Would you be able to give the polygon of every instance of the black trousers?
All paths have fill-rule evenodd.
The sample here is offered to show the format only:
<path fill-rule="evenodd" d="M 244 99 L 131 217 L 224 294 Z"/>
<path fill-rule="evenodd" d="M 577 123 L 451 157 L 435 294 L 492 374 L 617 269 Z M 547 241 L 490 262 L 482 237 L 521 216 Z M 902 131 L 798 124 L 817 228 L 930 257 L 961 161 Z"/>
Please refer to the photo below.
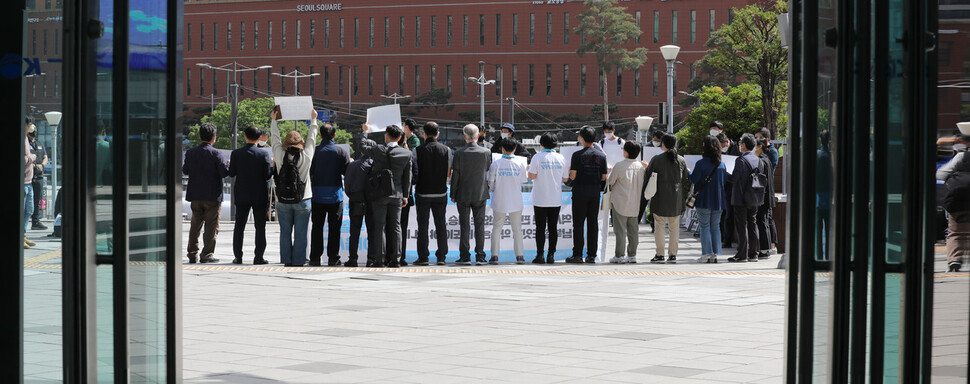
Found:
<path fill-rule="evenodd" d="M 448 251 L 448 235 L 446 217 L 447 197 L 433 198 L 428 198 L 416 197 L 418 231 L 417 236 L 417 246 L 418 260 L 427 261 L 430 255 L 429 244 L 429 238 L 430 216 L 433 215 L 437 245 L 435 255 L 440 260 L 444 260 Z"/>
<path fill-rule="evenodd" d="M 243 254 L 243 245 L 248 217 L 251 211 L 253 212 L 254 225 L 255 229 L 255 245 L 254 254 L 256 259 L 262 259 L 266 248 L 266 240 L 265 231 L 267 218 L 264 213 L 268 203 L 254 204 L 250 204 L 235 202 L 236 212 L 235 222 L 233 230 L 233 253 L 235 258 L 241 258 Z"/>
<path fill-rule="evenodd" d="M 772 221 L 771 217 L 772 209 L 768 203 L 766 203 L 757 208 L 756 220 L 758 229 L 759 241 L 759 251 L 767 251 L 771 249 L 772 237 Z"/>
<path fill-rule="evenodd" d="M 369 260 L 379 265 L 383 265 L 385 261 L 397 260 L 400 256 L 401 228 L 400 219 L 403 200 L 399 198 L 383 198 L 371 204 L 373 223 L 371 226 L 373 233 L 368 235 L 372 249 L 368 253 Z"/>
<path fill-rule="evenodd" d="M 738 239 L 737 256 L 748 258 L 756 257 L 760 249 L 759 236 L 757 221 L 758 206 L 733 206 L 734 216 L 734 222 Z"/>
<path fill-rule="evenodd" d="M 484 234 L 485 210 L 486 200 L 471 202 L 458 202 L 457 206 L 459 214 L 460 232 L 460 240 L 459 244 L 460 258 L 470 259 L 470 242 L 471 230 L 469 220 L 470 214 L 474 222 L 475 250 L 476 259 L 484 260 L 486 255 L 484 249 L 485 243 Z"/>
<path fill-rule="evenodd" d="M 408 235 L 408 228 L 410 212 L 412 207 L 415 203 L 413 197 L 409 197 L 407 206 L 402 207 L 400 220 L 401 224 L 401 249 L 400 256 L 402 259 L 406 257 L 406 250 Z"/>
<path fill-rule="evenodd" d="M 721 218 L 721 236 L 722 242 L 726 247 L 730 247 L 734 242 L 736 238 L 735 225 L 734 206 L 730 205 L 731 197 L 731 184 L 725 183 L 725 198 L 728 204 Z"/>
<path fill-rule="evenodd" d="M 358 250 L 360 242 L 361 229 L 366 222 L 368 236 L 372 234 L 370 227 L 373 221 L 369 216 L 370 214 L 367 201 L 357 201 L 351 200 L 349 203 L 350 234 L 349 239 L 349 260 L 358 260 Z"/>
<path fill-rule="evenodd" d="M 584 224 L 585 222 L 586 253 L 586 257 L 595 257 L 597 249 L 598 237 L 599 195 L 595 198 L 581 198 L 574 195 L 572 208 L 573 220 L 573 257 L 582 257 L 584 245 Z"/>
<path fill-rule="evenodd" d="M 310 261 L 320 261 L 322 255 L 324 250 L 323 243 L 323 231 L 324 223 L 328 222 L 329 227 L 327 243 L 327 252 L 328 258 L 334 259 L 339 257 L 339 253 L 340 231 L 342 223 L 343 203 L 328 204 L 312 203 L 311 208 L 311 220 L 312 224 L 311 235 Z"/>
<path fill-rule="evenodd" d="M 45 179 L 41 178 L 32 181 L 33 195 L 33 204 L 34 210 L 31 218 L 33 222 L 39 222 L 42 216 L 42 212 L 40 208 L 40 204 L 42 199 L 46 198 L 45 187 Z"/>
<path fill-rule="evenodd" d="M 544 207 L 534 206 L 536 230 L 535 234 L 537 247 L 537 256 L 543 256 L 547 237 L 547 229 L 548 231 L 548 240 L 549 246 L 548 251 L 548 255 L 554 255 L 557 249 L 558 235 L 558 221 L 561 207 Z"/>

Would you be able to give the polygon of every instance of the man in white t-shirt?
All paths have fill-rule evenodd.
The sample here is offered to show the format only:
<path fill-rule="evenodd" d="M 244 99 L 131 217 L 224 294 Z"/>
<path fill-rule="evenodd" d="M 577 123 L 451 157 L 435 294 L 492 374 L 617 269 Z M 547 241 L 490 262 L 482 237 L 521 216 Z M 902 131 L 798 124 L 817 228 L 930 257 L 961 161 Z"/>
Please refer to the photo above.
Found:
<path fill-rule="evenodd" d="M 491 205 L 493 212 L 493 228 L 491 234 L 491 257 L 489 264 L 498 264 L 503 227 L 506 217 L 508 217 L 512 228 L 513 241 L 517 264 L 524 264 L 524 257 L 523 236 L 521 230 L 523 204 L 522 197 L 522 184 L 528 181 L 527 166 L 523 158 L 517 159 L 513 154 L 516 148 L 516 142 L 510 138 L 501 138 L 498 143 L 502 149 L 502 156 L 491 164 L 487 179 L 491 193 Z"/>
<path fill-rule="evenodd" d="M 568 171 L 565 167 L 564 157 L 555 151 L 558 144 L 554 134 L 548 132 L 543 134 L 539 142 L 544 149 L 533 156 L 529 169 L 529 177 L 533 182 L 532 196 L 536 229 L 537 254 L 532 263 L 537 264 L 553 264 L 558 237 L 558 222 L 562 201 L 562 186 L 564 181 L 568 179 Z M 547 228 L 549 245 L 548 252 L 544 257 Z"/>
<path fill-rule="evenodd" d="M 607 156 L 607 164 L 610 169 L 617 163 L 624 160 L 623 153 L 623 148 L 625 141 L 615 135 L 615 127 L 613 122 L 609 121 L 603 123 L 602 127 L 604 138 L 600 143 L 601 148 Z"/>

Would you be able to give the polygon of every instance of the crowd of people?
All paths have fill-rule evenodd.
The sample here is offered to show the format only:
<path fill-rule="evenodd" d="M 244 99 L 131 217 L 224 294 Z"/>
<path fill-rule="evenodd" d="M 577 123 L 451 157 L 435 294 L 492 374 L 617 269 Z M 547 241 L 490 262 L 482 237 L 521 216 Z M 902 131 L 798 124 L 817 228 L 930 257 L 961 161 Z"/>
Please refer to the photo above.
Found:
<path fill-rule="evenodd" d="M 693 165 L 677 152 L 677 136 L 662 132 L 653 133 L 649 145 L 663 152 L 643 162 L 641 144 L 617 138 L 613 123 L 602 124 L 603 140 L 596 141 L 597 130 L 587 125 L 577 131 L 579 149 L 566 158 L 555 149 L 560 145 L 556 134 L 548 132 L 539 137 L 540 150 L 533 155 L 514 137 L 515 126 L 504 123 L 501 137 L 493 145 L 484 141 L 484 133 L 473 123 L 461 128 L 465 145 L 453 150 L 439 141 L 439 126 L 433 121 L 420 126 L 413 119 L 383 128 L 383 145 L 367 137 L 379 128 L 366 123 L 354 157 L 334 142 L 336 130 L 331 124 L 318 125 L 314 111 L 306 138 L 294 129 L 281 138 L 277 121 L 281 118 L 278 108 L 270 113 L 269 151 L 263 149 L 267 133 L 254 126 L 244 130 L 246 144 L 227 157 L 214 147 L 216 127 L 203 122 L 198 133 L 202 143 L 186 152 L 182 173 L 188 175 L 186 198 L 192 209 L 187 255 L 189 262 L 211 263 L 220 261 L 213 256 L 225 176 L 235 177 L 233 204 L 236 212 L 233 239 L 233 263 L 242 264 L 244 233 L 251 211 L 255 228 L 254 264 L 267 264 L 265 229 L 271 199 L 266 187 L 272 178 L 280 229 L 280 262 L 287 266 L 322 266 L 325 249 L 327 266 L 341 265 L 340 238 L 345 202 L 349 216 L 349 255 L 343 266 L 358 267 L 361 230 L 368 232 L 365 267 L 394 267 L 407 266 L 405 234 L 412 205 L 417 207 L 417 257 L 413 265 L 430 265 L 429 230 L 433 218 L 437 243 L 434 264 L 445 265 L 448 252 L 446 210 L 449 200 L 457 207 L 460 238 L 456 265 L 498 264 L 505 224 L 510 224 L 515 263 L 526 263 L 523 241 L 523 185 L 532 182 L 536 249 L 534 264 L 555 264 L 564 186 L 571 188 L 572 251 L 564 263 L 595 263 L 603 211 L 610 211 L 617 242 L 610 264 L 636 263 L 641 219 L 648 207 L 657 251 L 651 263 L 676 263 L 682 217 L 689 208 L 696 213 L 702 250 L 701 263 L 716 263 L 736 239 L 738 252 L 725 260 L 732 262 L 752 262 L 769 257 L 777 237 L 772 216 L 774 202 L 773 177 L 778 158 L 767 130 L 743 134 L 737 143 L 728 139 L 720 122 L 712 122 L 709 136 L 703 138 L 703 157 Z M 486 205 L 489 201 L 493 215 L 489 253 L 485 252 Z M 723 155 L 738 157 L 729 173 Z M 326 224 L 328 231 L 326 245 L 322 234 Z M 198 239 L 201 231 L 204 242 L 200 250 Z M 621 152 L 622 158 L 607 158 Z"/>

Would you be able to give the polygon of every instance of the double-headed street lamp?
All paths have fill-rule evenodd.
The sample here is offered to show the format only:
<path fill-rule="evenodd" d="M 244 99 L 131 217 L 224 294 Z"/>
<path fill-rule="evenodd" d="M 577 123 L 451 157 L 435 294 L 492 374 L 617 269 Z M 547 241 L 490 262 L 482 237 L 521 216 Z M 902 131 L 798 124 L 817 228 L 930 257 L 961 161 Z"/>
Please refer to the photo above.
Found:
<path fill-rule="evenodd" d="M 484 67 L 485 66 L 481 65 L 480 75 L 478 78 L 472 77 L 468 77 L 467 80 L 473 83 L 480 85 L 480 117 L 481 125 L 480 130 L 484 131 L 485 127 L 484 94 L 485 85 L 493 85 L 497 82 L 494 80 L 485 80 Z M 481 60 L 479 63 L 484 64 Z"/>
<path fill-rule="evenodd" d="M 382 98 L 392 99 L 394 100 L 394 104 L 398 104 L 397 100 L 400 99 L 409 98 L 412 96 L 408 95 L 400 95 L 396 92 L 391 95 L 381 95 Z"/>
<path fill-rule="evenodd" d="M 231 101 L 231 120 L 230 125 L 231 147 L 233 150 L 237 148 L 237 125 L 238 103 L 238 80 L 237 76 L 238 72 L 252 71 L 272 68 L 272 66 L 267 65 L 256 67 L 249 67 L 235 61 L 219 66 L 214 66 L 208 63 L 197 63 L 196 65 L 205 68 L 227 72 L 228 77 L 230 73 L 233 81 L 227 85 L 227 96 Z"/>
<path fill-rule="evenodd" d="M 667 78 L 668 82 L 667 89 L 667 99 L 668 133 L 673 134 L 673 92 L 674 64 L 681 47 L 674 45 L 666 45 L 659 48 L 667 64 Z"/>
<path fill-rule="evenodd" d="M 298 80 L 301 78 L 307 78 L 321 75 L 318 73 L 305 74 L 298 71 L 297 69 L 286 74 L 276 73 L 275 72 L 272 74 L 281 77 L 290 78 L 294 78 L 294 95 L 298 97 Z"/>

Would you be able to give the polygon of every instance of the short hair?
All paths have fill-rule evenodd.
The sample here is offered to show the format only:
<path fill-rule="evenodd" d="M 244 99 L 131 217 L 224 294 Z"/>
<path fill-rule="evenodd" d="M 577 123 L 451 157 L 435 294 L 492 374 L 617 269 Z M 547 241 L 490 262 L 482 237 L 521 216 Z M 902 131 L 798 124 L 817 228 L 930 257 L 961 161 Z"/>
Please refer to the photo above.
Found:
<path fill-rule="evenodd" d="M 439 127 L 437 123 L 432 121 L 430 121 L 425 124 L 424 123 L 423 129 L 427 137 L 433 137 L 439 134 Z"/>
<path fill-rule="evenodd" d="M 615 124 L 611 121 L 607 121 L 602 124 L 602 129 L 605 130 L 615 130 Z"/>
<path fill-rule="evenodd" d="M 25 120 L 25 126 L 33 123 L 33 119 L 29 117 L 26 117 Z"/>
<path fill-rule="evenodd" d="M 766 150 L 769 145 L 768 140 L 767 138 L 763 137 L 760 138 L 756 137 L 756 146 L 762 146 L 763 150 Z"/>
<path fill-rule="evenodd" d="M 545 132 L 540 138 L 539 142 L 542 147 L 546 149 L 552 149 L 558 146 L 558 142 L 557 135 L 553 133 L 549 132 Z"/>
<path fill-rule="evenodd" d="M 771 132 L 767 128 L 763 127 L 761 128 L 754 133 L 759 134 L 763 137 L 769 140 L 771 139 Z"/>
<path fill-rule="evenodd" d="M 206 142 L 210 141 L 215 137 L 217 130 L 216 126 L 213 123 L 205 122 L 200 124 L 199 133 L 199 137 L 202 141 Z"/>
<path fill-rule="evenodd" d="M 325 123 L 320 129 L 320 134 L 323 140 L 331 140 L 335 138 L 336 129 L 333 125 L 329 123 Z"/>
<path fill-rule="evenodd" d="M 655 138 L 659 140 L 662 140 L 663 135 L 664 137 L 665 132 L 661 130 L 654 130 L 652 134 L 652 138 Z"/>
<path fill-rule="evenodd" d="M 661 140 L 663 145 L 669 150 L 676 151 L 677 143 L 677 138 L 674 134 L 666 133 Z"/>
<path fill-rule="evenodd" d="M 641 150 L 641 145 L 634 141 L 626 141 L 623 148 L 628 154 L 630 159 L 636 158 L 640 154 Z"/>
<path fill-rule="evenodd" d="M 720 121 L 716 121 L 716 120 L 712 122 L 711 123 L 709 127 L 710 128 L 716 127 L 720 130 L 724 130 L 723 125 Z"/>
<path fill-rule="evenodd" d="M 413 119 L 411 118 L 407 118 L 409 119 L 405 119 L 403 123 L 408 129 L 412 131 L 412 132 L 417 130 L 418 126 L 417 122 Z"/>
<path fill-rule="evenodd" d="M 250 126 L 244 129 L 244 133 L 245 137 L 249 140 L 254 140 L 254 141 L 259 139 L 261 135 L 261 129 L 255 126 Z"/>
<path fill-rule="evenodd" d="M 595 137 L 595 133 L 592 127 L 586 126 L 581 127 L 577 135 L 582 138 L 585 143 L 590 143 L 590 144 L 594 143 Z"/>
<path fill-rule="evenodd" d="M 270 132 L 264 129 L 260 129 L 260 136 L 269 136 Z"/>
<path fill-rule="evenodd" d="M 476 125 L 472 124 L 468 124 L 463 127 L 463 135 L 466 140 L 475 140 L 477 141 L 479 133 L 479 129 Z"/>
<path fill-rule="evenodd" d="M 756 140 L 753 134 L 748 133 L 744 133 L 741 137 L 740 142 L 749 151 L 754 149 L 756 144 Z"/>
<path fill-rule="evenodd" d="M 498 145 L 504 150 L 510 152 L 515 152 L 516 146 L 517 143 L 511 138 L 506 137 L 508 138 L 503 138 L 499 139 Z"/>
<path fill-rule="evenodd" d="M 723 133 L 719 133 L 716 137 L 717 139 L 720 143 L 724 143 L 728 142 L 728 140 L 727 136 Z"/>
<path fill-rule="evenodd" d="M 397 125 L 388 125 L 385 132 L 393 141 L 398 141 L 403 135 L 403 129 Z"/>

